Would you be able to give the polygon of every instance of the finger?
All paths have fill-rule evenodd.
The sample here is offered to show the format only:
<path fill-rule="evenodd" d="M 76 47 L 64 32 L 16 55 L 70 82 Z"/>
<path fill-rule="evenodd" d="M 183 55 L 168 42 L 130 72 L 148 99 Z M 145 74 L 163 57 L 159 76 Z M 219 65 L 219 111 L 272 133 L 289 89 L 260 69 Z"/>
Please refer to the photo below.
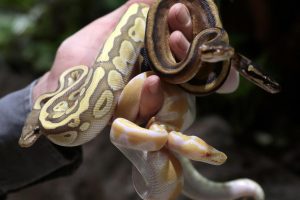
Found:
<path fill-rule="evenodd" d="M 153 76 L 150 76 L 146 79 L 142 89 L 141 96 L 139 114 L 139 120 L 144 121 L 148 120 L 151 116 L 155 115 L 161 107 L 163 102 L 163 92 L 161 86 L 159 77 L 155 75 L 151 75 Z"/>
<path fill-rule="evenodd" d="M 235 69 L 231 68 L 228 76 L 224 83 L 217 91 L 217 93 L 221 93 L 219 94 L 226 93 L 231 93 L 235 91 L 238 87 L 239 83 L 239 74 Z"/>
<path fill-rule="evenodd" d="M 183 33 L 188 40 L 191 41 L 192 37 L 192 22 L 190 14 L 187 8 L 184 4 L 178 3 L 176 4 L 174 4 L 170 9 L 168 16 L 168 20 L 169 26 L 171 31 L 175 31 L 177 30 Z"/>
<path fill-rule="evenodd" d="M 169 42 L 170 47 L 172 52 L 176 58 L 176 59 L 181 60 L 183 60 L 185 57 L 189 48 L 190 44 L 189 42 L 183 34 L 183 33 L 179 31 L 175 31 L 170 35 Z"/>

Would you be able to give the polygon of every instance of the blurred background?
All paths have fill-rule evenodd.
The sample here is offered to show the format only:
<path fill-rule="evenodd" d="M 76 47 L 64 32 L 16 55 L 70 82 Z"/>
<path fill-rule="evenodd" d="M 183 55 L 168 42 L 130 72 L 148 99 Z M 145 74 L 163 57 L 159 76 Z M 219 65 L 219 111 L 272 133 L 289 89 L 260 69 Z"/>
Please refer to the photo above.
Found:
<path fill-rule="evenodd" d="M 267 199 L 278 200 L 293 200 L 300 199 L 300 138 L 299 101 L 297 94 L 299 85 L 298 80 L 300 72 L 299 63 L 300 53 L 299 49 L 300 41 L 300 15 L 294 0 L 289 0 L 278 2 L 267 0 L 218 0 L 218 4 L 225 29 L 229 34 L 231 43 L 238 51 L 251 58 L 282 85 L 282 92 L 275 95 L 268 94 L 242 78 L 239 89 L 235 93 L 228 95 L 214 95 L 198 98 L 198 121 L 189 132 L 198 135 L 228 155 L 228 162 L 221 166 L 214 167 L 201 163 L 196 163 L 200 172 L 216 181 L 224 181 L 241 177 L 252 178 L 261 184 L 265 190 Z M 63 0 L 0 0 L 0 96 L 22 88 L 51 68 L 57 48 L 63 40 L 93 20 L 111 11 L 126 1 L 124 0 Z M 139 199 L 134 190 L 131 183 L 131 165 L 123 156 L 110 142 L 107 134 L 103 134 L 84 147 L 84 161 L 74 175 L 57 179 L 34 186 L 9 195 L 8 200 L 39 199 L 62 199 L 67 200 L 98 199 L 109 200 Z"/>

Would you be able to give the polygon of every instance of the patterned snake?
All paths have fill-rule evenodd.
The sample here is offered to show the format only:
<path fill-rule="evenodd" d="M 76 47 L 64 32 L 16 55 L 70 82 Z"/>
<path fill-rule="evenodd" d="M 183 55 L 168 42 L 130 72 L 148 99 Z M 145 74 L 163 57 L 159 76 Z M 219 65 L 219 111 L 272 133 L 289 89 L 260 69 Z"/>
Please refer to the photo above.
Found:
<path fill-rule="evenodd" d="M 226 155 L 210 146 L 198 137 L 186 135 L 180 132 L 186 130 L 195 120 L 195 95 L 202 95 L 209 94 L 217 90 L 224 82 L 232 66 L 246 78 L 269 92 L 274 93 L 279 91 L 279 85 L 274 81 L 255 67 L 249 59 L 235 52 L 229 44 L 228 36 L 222 26 L 214 0 L 158 0 L 150 8 L 144 4 L 132 4 L 120 20 L 114 31 L 109 36 L 95 62 L 91 68 L 81 65 L 69 69 L 60 76 L 58 90 L 42 95 L 36 101 L 31 112 L 28 116 L 19 141 L 20 146 L 27 147 L 33 145 L 40 136 L 44 135 L 55 144 L 63 146 L 74 146 L 84 144 L 98 135 L 113 117 L 117 117 L 112 124 L 110 136 L 112 142 L 133 164 L 133 178 L 135 189 L 143 199 L 175 199 L 181 192 L 194 199 L 231 199 L 248 196 L 258 199 L 264 199 L 264 194 L 259 185 L 250 180 L 239 180 L 223 183 L 217 183 L 207 180 L 198 173 L 189 160 L 202 161 L 210 164 L 219 165 L 225 162 Z M 179 62 L 174 59 L 168 44 L 169 30 L 167 24 L 167 15 L 169 8 L 175 3 L 184 3 L 190 11 L 192 17 L 194 38 L 185 59 Z M 145 129 L 132 122 L 137 116 L 142 84 L 147 76 L 154 73 L 159 75 L 163 79 L 164 102 L 162 107 L 156 115 L 152 117 Z M 131 80 L 133 68 L 144 45 L 147 55 L 144 59 L 153 71 L 140 74 Z"/>

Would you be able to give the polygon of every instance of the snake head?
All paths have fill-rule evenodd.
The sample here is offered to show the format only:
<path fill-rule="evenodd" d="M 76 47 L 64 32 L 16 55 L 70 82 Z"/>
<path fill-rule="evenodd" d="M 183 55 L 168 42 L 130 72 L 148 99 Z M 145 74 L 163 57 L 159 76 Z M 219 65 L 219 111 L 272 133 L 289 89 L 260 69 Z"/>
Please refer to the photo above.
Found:
<path fill-rule="evenodd" d="M 196 136 L 189 136 L 176 131 L 172 131 L 169 133 L 168 140 L 168 148 L 177 153 L 192 160 L 206 163 L 214 165 L 219 165 L 223 164 L 227 159 L 227 155 L 222 152 L 216 149 L 208 144 L 203 140 L 200 138 Z"/>
<path fill-rule="evenodd" d="M 22 130 L 22 133 L 19 139 L 19 145 L 26 148 L 32 146 L 41 135 L 38 119 L 38 117 L 35 117 L 39 115 L 39 111 L 33 110 L 27 117 L 25 125 Z"/>
<path fill-rule="evenodd" d="M 280 92 L 281 88 L 281 86 L 267 74 L 261 69 L 257 66 L 248 58 L 239 53 L 235 53 L 231 60 L 231 66 L 235 68 L 242 76 L 248 80 L 266 91 L 272 94 L 274 94 Z"/>
<path fill-rule="evenodd" d="M 214 42 L 201 45 L 199 48 L 201 59 L 202 61 L 214 63 L 214 62 L 218 62 L 226 60 L 229 60 L 234 54 L 234 48 L 222 41 L 214 41 Z"/>

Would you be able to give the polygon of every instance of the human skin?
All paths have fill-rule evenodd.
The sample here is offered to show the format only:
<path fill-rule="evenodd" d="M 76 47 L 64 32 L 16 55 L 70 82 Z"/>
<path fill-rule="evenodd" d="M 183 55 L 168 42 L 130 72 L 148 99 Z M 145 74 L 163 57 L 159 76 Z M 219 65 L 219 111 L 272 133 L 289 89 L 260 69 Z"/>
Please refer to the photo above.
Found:
<path fill-rule="evenodd" d="M 69 37 L 62 42 L 58 49 L 51 69 L 39 79 L 38 83 L 34 86 L 33 93 L 33 102 L 42 94 L 53 91 L 58 87 L 58 79 L 62 72 L 69 68 L 80 64 L 82 65 L 91 66 L 105 41 L 107 37 L 113 30 L 117 24 L 118 20 L 129 6 L 133 3 L 142 2 L 150 5 L 154 0 L 129 0 L 117 9 L 106 15 L 97 19 Z M 172 32 L 169 39 L 169 45 L 175 57 L 180 60 L 184 58 L 189 47 L 190 42 L 192 38 L 192 27 L 190 15 L 186 7 L 182 4 L 176 4 L 169 10 L 168 19 L 169 27 Z M 148 77 L 143 86 L 142 91 L 140 104 L 139 117 L 138 121 L 145 121 L 155 114 L 160 108 L 163 102 L 163 96 L 159 76 L 153 75 Z M 233 91 L 237 88 L 239 80 L 237 72 L 233 69 L 232 69 L 227 79 L 223 85 L 219 90 L 220 93 L 228 93 Z"/>

